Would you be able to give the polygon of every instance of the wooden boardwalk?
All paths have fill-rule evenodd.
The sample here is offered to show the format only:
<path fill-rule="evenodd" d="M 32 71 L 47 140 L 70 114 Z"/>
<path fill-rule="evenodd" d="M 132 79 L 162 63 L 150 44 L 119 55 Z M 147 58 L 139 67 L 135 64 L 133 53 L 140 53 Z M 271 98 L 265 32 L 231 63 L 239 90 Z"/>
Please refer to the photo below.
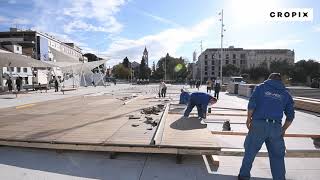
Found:
<path fill-rule="evenodd" d="M 190 118 L 186 119 L 181 118 L 185 106 L 177 105 L 168 106 L 166 110 L 157 114 L 149 115 L 155 120 L 161 123 L 156 126 L 149 124 L 144 114 L 141 114 L 141 110 L 145 108 L 176 101 L 178 94 L 174 92 L 179 90 L 174 90 L 167 95 L 172 98 L 160 99 L 156 98 L 156 89 L 148 90 L 148 93 L 143 93 L 133 88 L 134 89 L 105 94 L 96 94 L 69 98 L 25 105 L 12 108 L 0 109 L 0 145 L 29 147 L 57 149 L 126 152 L 155 153 L 188 154 L 220 154 L 224 148 L 232 149 L 230 148 L 242 149 L 243 145 L 244 137 L 238 136 L 213 135 L 206 125 L 202 125 L 196 117 L 197 112 L 195 107 Z M 215 108 L 206 120 L 209 123 L 215 123 L 219 130 L 224 120 L 228 120 L 232 123 L 245 128 L 246 111 L 240 111 Z M 222 107 L 232 107 L 241 109 L 245 109 L 245 99 L 226 96 L 223 102 L 219 101 L 217 106 Z M 319 127 L 319 125 L 312 115 L 301 113 L 297 113 L 298 117 L 302 119 L 307 119 L 308 123 L 294 126 L 288 131 L 303 130 L 310 128 L 310 125 L 314 127 Z M 289 138 L 286 142 L 290 142 L 287 148 L 295 150 L 301 150 L 300 146 L 302 144 L 306 147 L 304 150 L 319 150 L 312 147 L 312 139 L 306 139 L 302 142 L 302 138 L 297 141 Z M 134 119 L 129 119 L 129 115 L 139 116 L 142 118 Z M 136 97 L 131 97 L 132 92 Z"/>

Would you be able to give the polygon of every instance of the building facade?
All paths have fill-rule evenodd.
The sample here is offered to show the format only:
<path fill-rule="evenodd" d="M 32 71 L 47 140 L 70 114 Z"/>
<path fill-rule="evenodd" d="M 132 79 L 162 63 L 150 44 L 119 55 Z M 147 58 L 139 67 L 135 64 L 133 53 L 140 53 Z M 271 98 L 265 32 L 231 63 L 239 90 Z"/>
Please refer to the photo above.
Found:
<path fill-rule="evenodd" d="M 30 30 L 20 30 L 16 28 L 10 28 L 10 31 L 0 32 L 0 48 L 14 53 L 20 54 L 31 57 L 35 59 L 43 61 L 66 62 L 74 63 L 83 62 L 87 61 L 83 57 L 83 55 L 80 48 L 73 43 L 66 43 L 46 33 Z M 20 77 L 30 75 L 34 77 L 30 83 L 29 77 L 25 84 L 35 83 L 37 84 L 39 83 L 44 84 L 47 82 L 47 74 L 49 74 L 45 68 L 33 68 L 31 71 L 31 67 L 21 68 L 12 67 L 13 72 L 9 72 L 14 76 L 16 75 Z M 55 76 L 62 76 L 62 73 L 59 68 L 54 68 Z M 8 71 L 5 67 L 3 70 L 4 73 L 8 73 Z M 46 77 L 39 77 L 41 76 L 46 76 Z M 24 71 L 27 70 L 27 72 Z"/>
<path fill-rule="evenodd" d="M 290 64 L 294 64 L 294 51 L 287 49 L 252 49 L 234 48 L 232 45 L 228 48 L 223 49 L 222 56 L 222 66 L 230 64 L 234 65 L 242 70 L 251 68 L 256 67 L 265 62 L 269 68 L 271 62 L 276 61 L 286 61 Z M 220 77 L 221 55 L 221 48 L 208 48 L 198 57 L 197 66 L 200 75 L 198 75 L 197 79 L 203 78 L 202 80 L 204 81 L 215 78 Z"/>
<path fill-rule="evenodd" d="M 10 28 L 10 31 L 0 32 L 0 45 L 7 44 L 19 44 L 22 48 L 22 54 L 29 56 L 35 59 L 46 61 L 61 61 L 76 62 L 83 61 L 82 53 L 80 48 L 73 43 L 65 43 L 48 34 L 37 31 L 27 30 L 19 30 L 15 28 Z"/>

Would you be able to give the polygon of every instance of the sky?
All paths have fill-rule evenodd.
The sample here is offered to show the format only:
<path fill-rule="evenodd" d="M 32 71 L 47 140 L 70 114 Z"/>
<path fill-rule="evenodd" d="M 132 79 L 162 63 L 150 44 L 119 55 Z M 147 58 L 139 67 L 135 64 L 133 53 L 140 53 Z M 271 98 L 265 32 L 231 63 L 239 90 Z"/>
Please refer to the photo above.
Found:
<path fill-rule="evenodd" d="M 84 53 L 89 52 L 94 53 L 101 57 L 110 59 L 107 65 L 111 66 L 121 62 L 126 55 L 130 61 L 140 62 L 144 48 L 147 47 L 149 54 L 149 65 L 157 61 L 168 53 L 172 56 L 185 58 L 191 63 L 194 50 L 199 55 L 201 51 L 200 45 L 202 40 L 203 51 L 207 48 L 220 48 L 221 17 L 219 13 L 223 8 L 224 16 L 224 31 L 223 47 L 231 46 L 243 48 L 278 48 L 291 49 L 295 51 L 295 61 L 303 59 L 314 59 L 320 62 L 320 50 L 319 46 L 320 38 L 320 1 L 308 0 L 226 0 L 222 1 L 212 0 L 163 0 L 159 1 L 149 0 L 0 0 L 0 31 L 8 31 L 10 27 L 17 27 L 21 29 L 31 29 L 48 33 L 65 42 L 73 42 L 81 48 Z M 266 20 L 267 13 L 277 8 L 313 8 L 313 21 L 305 22 L 271 22 Z"/>

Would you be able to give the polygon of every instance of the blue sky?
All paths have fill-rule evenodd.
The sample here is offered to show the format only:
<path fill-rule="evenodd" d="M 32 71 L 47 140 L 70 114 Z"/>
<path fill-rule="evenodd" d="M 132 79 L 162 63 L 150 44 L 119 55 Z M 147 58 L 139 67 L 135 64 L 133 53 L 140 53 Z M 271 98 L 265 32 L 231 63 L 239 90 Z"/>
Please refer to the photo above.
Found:
<path fill-rule="evenodd" d="M 296 54 L 296 61 L 302 59 L 315 59 L 320 61 L 320 52 L 319 48 L 320 36 L 320 2 L 309 0 L 229 0 L 222 1 L 208 0 L 164 0 L 160 1 L 142 0 L 57 0 L 53 1 L 45 0 L 0 0 L 0 31 L 7 31 L 11 26 L 26 29 L 33 29 L 49 33 L 64 41 L 74 42 L 80 46 L 84 52 L 92 52 L 111 59 L 109 65 L 117 63 L 127 55 L 130 61 L 140 61 L 145 45 L 149 51 L 149 64 L 168 53 L 174 56 L 188 58 L 191 62 L 193 50 L 200 54 L 200 41 L 203 40 L 203 49 L 216 47 L 220 47 L 220 25 L 218 12 L 224 8 L 225 26 L 224 47 L 231 46 L 247 48 L 279 48 L 294 49 Z M 314 15 L 312 22 L 265 22 L 263 12 L 267 12 L 272 8 L 313 8 Z"/>

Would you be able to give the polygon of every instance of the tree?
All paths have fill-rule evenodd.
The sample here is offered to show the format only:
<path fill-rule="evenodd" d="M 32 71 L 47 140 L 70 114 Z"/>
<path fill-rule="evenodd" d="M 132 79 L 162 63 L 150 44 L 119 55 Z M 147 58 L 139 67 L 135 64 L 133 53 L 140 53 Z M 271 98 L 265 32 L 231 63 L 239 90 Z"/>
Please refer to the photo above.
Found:
<path fill-rule="evenodd" d="M 233 76 L 238 76 L 240 72 L 240 68 L 239 68 L 232 64 L 228 64 L 224 66 L 223 65 L 223 69 L 222 73 L 223 71 L 223 76 L 228 76 L 226 77 Z"/>
<path fill-rule="evenodd" d="M 292 81 L 295 82 L 305 83 L 313 78 L 320 77 L 320 63 L 314 60 L 309 59 L 308 61 L 304 60 L 301 60 L 296 63 L 295 62 L 294 68 L 292 74 Z"/>
<path fill-rule="evenodd" d="M 279 73 L 282 75 L 290 76 L 292 73 L 294 66 L 290 65 L 287 61 L 274 61 L 270 63 L 270 72 L 274 72 Z"/>
<path fill-rule="evenodd" d="M 154 75 L 155 79 L 164 79 L 165 71 L 164 71 L 166 68 L 166 79 L 169 80 L 177 81 L 182 82 L 185 80 L 188 74 L 185 60 L 181 57 L 180 58 L 176 58 L 172 57 L 167 53 L 165 57 L 160 58 L 160 60 L 158 61 L 156 69 Z"/>
<path fill-rule="evenodd" d="M 269 68 L 268 70 L 267 65 L 265 62 L 261 64 L 258 67 L 254 67 L 249 69 L 248 72 L 250 79 L 255 81 L 263 79 L 267 79 L 270 73 Z"/>
<path fill-rule="evenodd" d="M 150 77 L 151 71 L 149 67 L 147 67 L 146 63 L 144 58 L 142 58 L 139 68 L 139 73 L 140 71 L 139 76 L 139 78 L 142 79 L 150 79 Z"/>
<path fill-rule="evenodd" d="M 114 66 L 112 71 L 115 77 L 121 79 L 127 79 L 130 75 L 131 71 L 128 68 L 124 67 L 122 63 L 119 64 Z"/>
<path fill-rule="evenodd" d="M 124 58 L 122 63 L 125 68 L 129 68 L 130 61 L 129 60 L 126 56 L 125 58 Z"/>

